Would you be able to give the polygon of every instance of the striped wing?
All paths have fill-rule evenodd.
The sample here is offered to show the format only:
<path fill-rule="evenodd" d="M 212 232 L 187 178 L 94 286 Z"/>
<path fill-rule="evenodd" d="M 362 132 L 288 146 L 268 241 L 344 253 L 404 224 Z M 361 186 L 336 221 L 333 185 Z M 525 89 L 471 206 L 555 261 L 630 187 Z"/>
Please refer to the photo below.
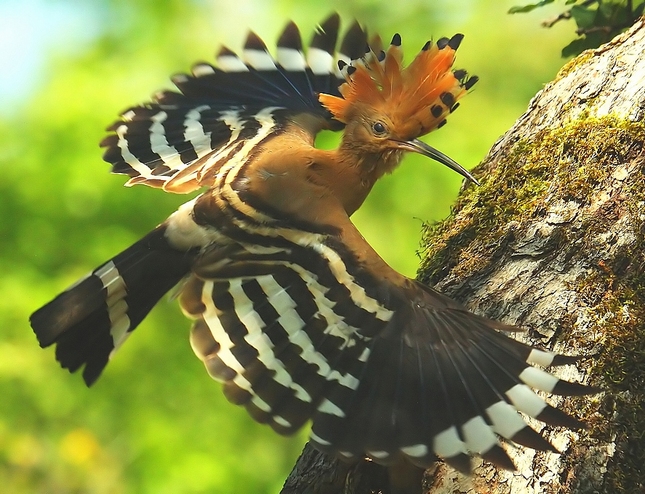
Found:
<path fill-rule="evenodd" d="M 563 381 L 530 364 L 545 366 L 572 363 L 575 359 L 528 347 L 495 331 L 514 329 L 470 313 L 455 302 L 410 279 L 400 286 L 370 273 L 334 232 L 308 233 L 306 242 L 288 234 L 261 237 L 259 229 L 250 244 L 241 234 L 235 246 L 203 255 L 180 299 L 185 313 L 196 319 L 191 336 L 192 347 L 212 377 L 223 383 L 226 396 L 234 403 L 245 406 L 255 420 L 269 424 L 279 433 L 291 433 L 312 419 L 311 441 L 321 450 L 350 458 L 367 456 L 384 464 L 402 455 L 419 466 L 427 467 L 439 456 L 462 471 L 470 471 L 470 457 L 475 454 L 511 470 L 514 466 L 500 445 L 499 437 L 538 449 L 555 451 L 553 447 L 527 424 L 519 411 L 549 424 L 578 428 L 581 423 L 547 404 L 531 388 L 558 394 L 573 395 L 593 392 L 591 388 Z"/>
<path fill-rule="evenodd" d="M 217 251 L 204 255 L 195 270 L 195 274 L 184 288 L 181 299 L 182 306 L 186 314 L 197 319 L 192 331 L 191 340 L 194 350 L 203 361 L 212 377 L 225 383 L 225 393 L 232 402 L 245 405 L 255 419 L 270 425 L 280 433 L 292 433 L 303 425 L 319 409 L 333 411 L 338 406 L 324 397 L 333 393 L 341 395 L 354 392 L 359 383 L 358 378 L 370 354 L 369 343 L 372 336 L 383 329 L 392 313 L 356 283 L 340 278 L 324 257 L 312 257 L 310 249 L 294 243 L 271 247 L 241 246 L 224 254 Z"/>
<path fill-rule="evenodd" d="M 419 284 L 415 284 L 416 292 L 396 312 L 389 324 L 375 339 L 357 391 L 342 414 L 317 413 L 313 418 L 312 439 L 319 449 L 351 457 L 369 456 L 378 462 L 386 463 L 402 455 L 418 466 L 429 467 L 438 455 L 460 471 L 470 472 L 470 456 L 477 455 L 506 469 L 514 469 L 514 465 L 500 444 L 500 438 L 540 450 L 557 451 L 544 438 L 527 425 L 520 412 L 549 424 L 580 428 L 580 422 L 544 402 L 531 388 L 558 394 L 575 395 L 591 392 L 590 388 L 561 380 L 529 364 L 556 365 L 575 362 L 575 358 L 566 357 L 528 347 L 495 331 L 501 325 L 463 310 L 451 301 Z"/>
<path fill-rule="evenodd" d="M 348 62 L 364 55 L 367 34 L 355 23 L 345 36 L 338 54 L 335 49 L 339 28 L 339 15 L 332 15 L 316 31 L 305 56 L 298 28 L 293 22 L 289 24 L 279 39 L 275 58 L 271 56 L 262 40 L 253 33 L 249 34 L 241 57 L 224 47 L 217 57 L 217 66 L 201 62 L 193 66 L 191 75 L 179 74 L 172 78 L 179 92 L 166 91 L 156 95 L 152 102 L 128 109 L 108 130 L 113 131 L 100 143 L 105 149 L 104 159 L 112 164 L 112 172 L 131 176 L 127 185 L 143 184 L 173 192 L 186 193 L 211 184 L 221 165 L 226 162 L 246 162 L 252 153 L 253 148 L 270 136 L 280 132 L 293 115 L 309 113 L 317 123 L 310 128 L 312 143 L 315 133 L 324 128 L 337 129 L 341 127 L 319 103 L 317 97 L 318 92 L 339 95 L 338 87 L 343 80 L 336 66 L 339 59 Z"/>

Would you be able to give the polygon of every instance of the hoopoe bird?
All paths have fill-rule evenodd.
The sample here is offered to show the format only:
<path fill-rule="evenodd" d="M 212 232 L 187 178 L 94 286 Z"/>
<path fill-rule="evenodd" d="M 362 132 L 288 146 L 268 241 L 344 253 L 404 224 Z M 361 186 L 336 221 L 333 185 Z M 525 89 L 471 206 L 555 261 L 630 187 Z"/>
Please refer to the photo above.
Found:
<path fill-rule="evenodd" d="M 191 347 L 232 403 L 244 406 L 253 419 L 268 424 L 280 434 L 291 434 L 311 421 L 310 442 L 320 450 L 348 459 L 367 458 L 386 465 L 401 459 L 425 468 L 440 458 L 461 472 L 469 472 L 475 455 L 507 469 L 515 468 L 499 440 L 554 452 L 554 447 L 525 422 L 524 415 L 553 426 L 580 428 L 580 421 L 547 404 L 533 389 L 561 395 L 582 395 L 596 389 L 560 379 L 540 368 L 574 363 L 577 358 L 527 346 L 501 333 L 518 329 L 471 313 L 460 304 L 389 267 L 359 233 L 350 220 L 379 178 L 395 169 L 406 152 L 420 153 L 454 170 L 472 182 L 476 179 L 456 162 L 417 138 L 442 126 L 478 78 L 452 68 L 462 34 L 427 43 L 407 66 L 403 64 L 400 35 L 395 35 L 385 51 L 379 38 L 370 40 L 357 22 L 347 31 L 337 52 L 339 17 L 334 14 L 318 27 L 305 55 L 297 26 L 290 22 L 279 38 L 275 59 L 257 34 L 249 33 L 241 56 L 223 47 L 214 66 L 203 62 L 172 79 L 178 90 L 160 92 L 151 102 L 125 110 L 101 144 L 114 173 L 129 175 L 127 185 L 142 184 L 175 193 L 203 192 L 183 205 L 149 233 L 32 314 L 30 322 L 42 348 L 56 344 L 56 358 L 65 369 L 81 370 L 87 386 L 95 382 L 113 355 L 165 293 L 179 285 L 180 308 L 192 320 Z M 314 147 L 315 135 L 323 129 L 344 131 L 338 149 L 324 150 Z"/>

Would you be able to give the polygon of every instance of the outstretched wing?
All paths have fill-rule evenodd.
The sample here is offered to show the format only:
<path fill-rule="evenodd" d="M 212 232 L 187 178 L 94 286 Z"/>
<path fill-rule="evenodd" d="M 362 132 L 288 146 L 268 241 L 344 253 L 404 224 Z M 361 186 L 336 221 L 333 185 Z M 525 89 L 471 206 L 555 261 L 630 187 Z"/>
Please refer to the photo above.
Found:
<path fill-rule="evenodd" d="M 398 308 L 387 326 L 374 338 L 369 359 L 364 366 L 356 392 L 342 402 L 332 394 L 327 398 L 340 404 L 343 414 L 325 413 L 318 410 L 313 419 L 312 439 L 321 450 L 340 451 L 342 455 L 357 457 L 365 454 L 377 461 L 386 463 L 402 455 L 418 466 L 428 467 L 438 456 L 462 472 L 470 472 L 470 456 L 477 455 L 504 468 L 514 469 L 514 465 L 500 444 L 500 438 L 539 450 L 558 451 L 528 425 L 519 412 L 551 425 L 581 428 L 580 422 L 546 403 L 531 388 L 556 394 L 576 395 L 594 392 L 591 388 L 563 381 L 531 364 L 558 365 L 573 363 L 576 359 L 528 347 L 496 331 L 500 324 L 472 314 L 427 287 L 415 283 L 410 287 L 409 299 Z"/>
<path fill-rule="evenodd" d="M 343 81 L 337 67 L 338 60 L 349 62 L 364 55 L 367 35 L 357 23 L 349 29 L 337 54 L 336 47 L 339 28 L 339 15 L 333 14 L 316 31 L 305 56 L 298 28 L 294 23 L 289 23 L 278 41 L 276 57 L 272 57 L 262 40 L 253 33 L 249 33 L 241 58 L 227 48 L 222 48 L 217 57 L 217 66 L 201 62 L 193 66 L 191 75 L 179 74 L 172 79 L 178 90 L 161 92 L 149 103 L 126 110 L 118 121 L 107 129 L 113 132 L 100 143 L 105 149 L 104 159 L 112 164 L 112 172 L 131 176 L 127 185 L 142 184 L 178 193 L 187 193 L 203 186 L 209 186 L 221 165 L 226 162 L 245 162 L 250 156 L 254 147 L 282 130 L 292 116 L 304 113 L 310 114 L 312 125 L 308 128 L 312 141 L 316 133 L 324 128 L 339 129 L 342 125 L 334 120 L 318 101 L 317 93 L 339 94 L 338 87 Z"/>
<path fill-rule="evenodd" d="M 459 304 L 421 284 L 395 273 L 377 256 L 348 220 L 334 223 L 334 227 L 302 224 L 268 229 L 263 224 L 239 217 L 218 223 L 236 243 L 225 249 L 207 251 L 193 268 L 194 274 L 182 292 L 181 303 L 186 314 L 196 319 L 190 339 L 195 353 L 203 360 L 211 376 L 222 382 L 229 401 L 245 406 L 255 420 L 267 423 L 280 433 L 291 433 L 312 419 L 311 440 L 319 449 L 350 458 L 366 456 L 384 464 L 402 455 L 417 465 L 428 467 L 438 455 L 463 472 L 470 470 L 470 456 L 477 455 L 509 469 L 514 466 L 500 445 L 499 437 L 541 450 L 555 450 L 544 438 L 527 425 L 520 412 L 549 424 L 579 427 L 581 423 L 547 404 L 531 388 L 557 394 L 572 395 L 591 393 L 594 389 L 563 381 L 536 367 L 572 363 L 576 359 L 529 347 L 498 332 L 516 329 L 470 313 Z M 236 233 L 240 221 L 247 223 Z"/>

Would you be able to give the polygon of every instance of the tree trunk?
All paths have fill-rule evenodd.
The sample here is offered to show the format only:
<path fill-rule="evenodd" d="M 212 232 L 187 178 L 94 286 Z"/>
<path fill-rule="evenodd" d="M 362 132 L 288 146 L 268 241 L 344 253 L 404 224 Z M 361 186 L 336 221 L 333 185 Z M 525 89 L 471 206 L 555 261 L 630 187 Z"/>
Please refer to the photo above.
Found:
<path fill-rule="evenodd" d="M 424 478 L 424 492 L 439 493 L 468 492 L 514 493 L 645 493 L 645 155 L 643 149 L 645 138 L 645 22 L 639 21 L 632 29 L 597 50 L 585 52 L 565 66 L 554 80 L 532 100 L 527 111 L 494 146 L 475 173 L 482 187 L 467 186 L 462 192 L 451 217 L 439 225 L 426 227 L 424 259 L 419 278 L 478 313 L 529 329 L 517 338 L 567 354 L 588 356 L 576 365 L 556 369 L 557 374 L 568 379 L 602 386 L 607 392 L 582 398 L 549 398 L 550 402 L 585 420 L 589 430 L 574 432 L 557 428 L 545 428 L 543 432 L 563 454 L 545 453 L 511 446 L 507 448 L 518 468 L 515 472 L 501 470 L 479 460 L 473 477 L 462 476 L 441 462 Z M 285 484 L 283 493 L 389 493 L 385 469 L 368 462 L 350 466 L 321 455 L 308 446 Z"/>

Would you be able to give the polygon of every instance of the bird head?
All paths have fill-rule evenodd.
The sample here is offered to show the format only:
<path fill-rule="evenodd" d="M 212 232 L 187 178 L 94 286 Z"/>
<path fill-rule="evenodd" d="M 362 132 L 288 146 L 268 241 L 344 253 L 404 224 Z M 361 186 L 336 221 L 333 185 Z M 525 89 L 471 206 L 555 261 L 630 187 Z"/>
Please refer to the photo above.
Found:
<path fill-rule="evenodd" d="M 404 68 L 402 62 L 401 37 L 396 33 L 387 51 L 382 50 L 378 38 L 371 43 L 365 56 L 349 65 L 339 62 L 339 67 L 346 80 L 339 88 L 341 96 L 319 94 L 319 102 L 330 111 L 334 118 L 346 125 L 343 143 L 365 154 L 379 155 L 386 168 L 379 173 L 387 173 L 397 166 L 404 151 L 416 152 L 431 158 L 447 166 L 473 182 L 478 183 L 469 172 L 449 157 L 418 139 L 422 136 L 444 125 L 448 114 L 457 108 L 459 99 L 479 80 L 476 76 L 470 76 L 463 70 L 452 70 L 455 53 L 464 35 L 458 34 L 449 39 L 441 38 L 436 43 L 428 42 L 410 64 Z"/>

